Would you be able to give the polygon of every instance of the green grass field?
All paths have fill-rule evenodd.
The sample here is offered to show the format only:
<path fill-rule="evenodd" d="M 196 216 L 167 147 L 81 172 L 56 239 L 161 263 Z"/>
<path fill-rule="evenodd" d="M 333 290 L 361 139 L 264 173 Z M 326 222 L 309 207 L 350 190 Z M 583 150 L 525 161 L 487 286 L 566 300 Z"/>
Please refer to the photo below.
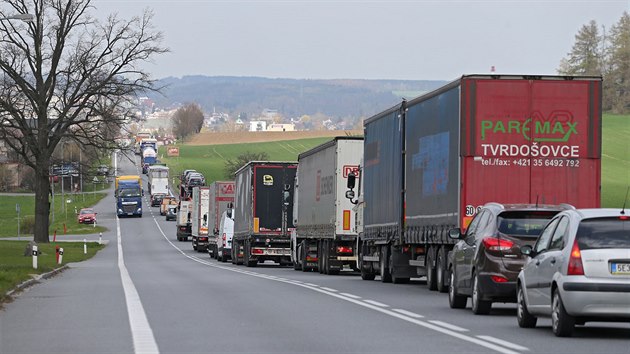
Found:
<path fill-rule="evenodd" d="M 70 200 L 71 202 L 66 204 L 67 209 L 63 209 L 62 198 L 62 194 L 56 194 L 54 202 L 55 212 L 55 222 L 52 224 L 52 209 L 50 216 L 51 224 L 49 229 L 51 237 L 56 229 L 58 235 L 63 235 L 64 229 L 64 223 L 66 224 L 67 234 L 87 234 L 101 232 L 106 230 L 104 227 L 98 226 L 79 224 L 75 213 L 75 208 L 77 210 L 94 205 L 103 198 L 106 194 L 101 192 L 69 195 L 71 194 L 65 194 L 66 201 Z M 34 217 L 35 210 L 33 196 L 2 196 L 3 201 L 0 205 L 0 237 L 13 237 L 17 236 L 17 231 L 18 221 L 16 209 L 16 204 L 20 204 L 20 219 L 22 220 Z M 29 233 L 21 227 L 20 234 L 23 236 Z"/>
<path fill-rule="evenodd" d="M 95 243 L 88 243 L 87 254 L 83 254 L 83 242 L 68 242 L 44 244 L 38 244 L 41 253 L 38 257 L 38 270 L 32 269 L 32 257 L 22 255 L 27 244 L 27 241 L 0 241 L 0 302 L 4 299 L 6 292 L 13 288 L 22 282 L 28 280 L 32 274 L 40 274 L 48 272 L 60 266 L 56 262 L 55 245 L 64 249 L 63 264 L 82 261 L 90 258 L 95 255 L 97 251 L 106 246 Z"/>
<path fill-rule="evenodd" d="M 602 207 L 621 207 L 625 198 L 627 189 L 630 185 L 630 115 L 609 115 L 605 114 L 603 118 L 602 139 Z"/>
<path fill-rule="evenodd" d="M 170 173 L 171 177 L 178 177 L 183 170 L 188 169 L 194 169 L 202 173 L 206 178 L 208 184 L 214 181 L 221 180 L 233 180 L 225 175 L 224 167 L 226 159 L 234 159 L 239 155 L 247 151 L 256 152 L 267 152 L 271 161 L 296 161 L 299 154 L 332 139 L 329 136 L 324 138 L 319 138 L 247 144 L 237 144 L 194 146 L 190 146 L 184 145 L 180 146 L 180 157 L 167 158 L 167 157 L 160 158 L 161 161 L 167 163 L 170 168 Z"/>

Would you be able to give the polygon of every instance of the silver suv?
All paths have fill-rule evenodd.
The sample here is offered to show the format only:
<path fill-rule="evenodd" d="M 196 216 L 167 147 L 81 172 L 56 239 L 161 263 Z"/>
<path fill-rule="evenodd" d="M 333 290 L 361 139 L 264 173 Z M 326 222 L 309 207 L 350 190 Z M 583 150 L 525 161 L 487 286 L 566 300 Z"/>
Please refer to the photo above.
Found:
<path fill-rule="evenodd" d="M 581 325 L 589 321 L 609 321 L 630 322 L 630 214 L 618 209 L 579 209 L 564 211 L 553 218 L 543 230 L 535 245 L 521 247 L 521 252 L 530 257 L 519 274 L 517 284 L 517 319 L 520 327 L 536 327 L 537 316 L 551 316 L 553 332 L 557 336 L 571 336 L 575 325 Z"/>

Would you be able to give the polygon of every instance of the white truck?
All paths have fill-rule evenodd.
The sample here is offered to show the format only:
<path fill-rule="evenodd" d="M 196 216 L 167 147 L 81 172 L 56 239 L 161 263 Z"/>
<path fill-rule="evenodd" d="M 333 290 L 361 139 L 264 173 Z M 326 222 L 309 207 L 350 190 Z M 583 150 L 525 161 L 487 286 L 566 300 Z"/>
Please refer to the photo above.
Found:
<path fill-rule="evenodd" d="M 229 208 L 222 213 L 219 228 L 219 235 L 217 239 L 217 254 L 216 258 L 218 261 L 225 262 L 231 258 L 232 239 L 233 237 L 234 231 L 233 208 Z"/>
<path fill-rule="evenodd" d="M 210 187 L 198 186 L 193 188 L 192 192 L 191 219 L 191 233 L 193 250 L 200 252 L 207 251 L 208 245 L 209 228 L 208 227 L 209 221 Z"/>
<path fill-rule="evenodd" d="M 357 253 L 356 246 L 357 230 L 355 206 L 346 196 L 347 178 L 350 173 L 359 174 L 359 165 L 363 156 L 363 137 L 338 137 L 299 155 L 298 160 L 298 168 L 295 185 L 294 209 L 293 213 L 295 229 L 291 236 L 291 253 L 294 269 L 303 271 L 316 270 L 324 274 L 337 274 L 346 266 L 357 270 Z"/>
<path fill-rule="evenodd" d="M 217 181 L 210 184 L 209 188 L 210 192 L 209 199 L 208 224 L 208 244 L 207 248 L 209 255 L 213 258 L 218 258 L 218 250 L 217 246 L 219 242 L 220 234 L 219 229 L 222 213 L 227 210 L 229 205 L 234 203 L 234 198 L 235 186 L 234 181 Z"/>
<path fill-rule="evenodd" d="M 160 206 L 162 201 L 163 197 L 171 194 L 169 188 L 169 167 L 162 165 L 153 165 L 148 168 L 148 186 L 150 197 L 151 202 L 151 206 Z"/>
<path fill-rule="evenodd" d="M 191 235 L 191 211 L 192 201 L 188 200 L 180 200 L 177 208 L 176 231 L 177 241 L 187 241 L 189 236 Z"/>

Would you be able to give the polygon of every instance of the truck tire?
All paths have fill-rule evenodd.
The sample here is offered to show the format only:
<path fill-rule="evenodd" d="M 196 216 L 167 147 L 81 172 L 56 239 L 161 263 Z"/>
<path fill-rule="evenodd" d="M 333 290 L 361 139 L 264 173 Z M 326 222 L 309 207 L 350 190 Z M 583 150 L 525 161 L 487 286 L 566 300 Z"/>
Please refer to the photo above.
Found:
<path fill-rule="evenodd" d="M 307 263 L 306 259 L 307 257 L 307 251 L 306 244 L 307 244 L 305 240 L 302 240 L 299 248 L 300 250 L 300 258 L 301 264 L 298 265 L 300 270 L 302 270 L 302 272 L 306 272 L 309 270 L 306 265 Z"/>
<path fill-rule="evenodd" d="M 436 273 L 434 264 L 435 260 L 435 249 L 431 246 L 428 250 L 426 257 L 426 269 L 427 287 L 432 291 L 437 290 Z"/>
<path fill-rule="evenodd" d="M 390 247 L 389 252 L 389 269 L 392 276 L 392 282 L 395 284 L 404 284 L 409 283 L 410 279 L 409 277 L 397 277 L 394 265 L 394 251 L 393 247 Z"/>
<path fill-rule="evenodd" d="M 322 239 L 317 241 L 318 259 L 318 271 L 320 274 L 324 274 L 324 266 L 323 262 L 324 258 L 324 247 Z"/>
<path fill-rule="evenodd" d="M 250 259 L 251 250 L 251 246 L 249 242 L 250 241 L 245 241 L 244 256 L 244 262 L 247 267 L 256 267 L 258 263 L 258 260 L 254 260 Z"/>
<path fill-rule="evenodd" d="M 380 272 L 381 282 L 386 283 L 390 283 L 392 282 L 392 278 L 389 267 L 388 266 L 389 262 L 388 257 L 387 246 L 382 246 L 380 255 L 379 260 L 379 268 Z"/>
<path fill-rule="evenodd" d="M 238 242 L 235 240 L 233 240 L 231 252 L 231 263 L 235 265 L 237 265 L 237 258 Z"/>
<path fill-rule="evenodd" d="M 376 276 L 376 274 L 367 272 L 367 271 L 363 265 L 361 268 L 361 276 L 362 280 L 374 280 Z"/>
<path fill-rule="evenodd" d="M 440 293 L 444 293 L 448 292 L 448 285 L 447 280 L 446 282 L 447 277 L 446 251 L 444 247 L 440 247 L 437 254 L 436 265 L 436 285 L 437 289 Z"/>

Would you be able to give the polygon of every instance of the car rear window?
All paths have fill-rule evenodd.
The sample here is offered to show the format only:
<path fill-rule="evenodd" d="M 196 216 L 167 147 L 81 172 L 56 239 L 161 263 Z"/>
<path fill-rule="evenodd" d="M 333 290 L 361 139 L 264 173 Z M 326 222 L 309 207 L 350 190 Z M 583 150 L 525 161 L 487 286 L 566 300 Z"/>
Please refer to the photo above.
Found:
<path fill-rule="evenodd" d="M 502 234 L 525 236 L 538 237 L 551 218 L 556 215 L 560 211 L 507 211 L 499 214 L 498 219 L 498 229 Z"/>
<path fill-rule="evenodd" d="M 594 249 L 619 248 L 630 248 L 630 220 L 623 220 L 618 217 L 612 217 L 608 218 L 600 218 L 584 219 L 580 224 L 577 232 L 577 236 L 578 245 L 581 250 Z"/>

